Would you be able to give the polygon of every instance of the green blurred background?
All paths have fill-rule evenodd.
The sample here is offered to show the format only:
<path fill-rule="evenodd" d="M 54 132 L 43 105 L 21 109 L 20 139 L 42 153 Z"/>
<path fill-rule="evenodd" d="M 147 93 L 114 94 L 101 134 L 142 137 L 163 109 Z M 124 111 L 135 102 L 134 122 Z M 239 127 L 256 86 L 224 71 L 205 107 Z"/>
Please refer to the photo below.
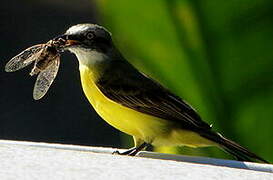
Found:
<path fill-rule="evenodd" d="M 212 124 L 215 130 L 222 132 L 226 136 L 238 142 L 267 159 L 273 161 L 273 141 L 269 140 L 273 137 L 271 129 L 273 125 L 273 27 L 273 3 L 269 0 L 261 0 L 257 1 L 249 0 L 232 0 L 228 1 L 222 0 L 214 1 L 194 0 L 140 0 L 136 1 L 120 0 L 111 1 L 103 0 L 97 0 L 102 24 L 110 29 L 118 46 L 128 59 L 140 69 L 158 80 L 195 107 L 200 113 L 204 120 Z M 182 147 L 179 151 L 191 154 L 197 154 L 224 157 L 219 151 L 211 148 L 193 150 Z"/>
<path fill-rule="evenodd" d="M 106 27 L 112 32 L 115 43 L 129 61 L 142 71 L 156 79 L 195 107 L 205 121 L 213 125 L 214 130 L 218 131 L 266 159 L 273 162 L 273 131 L 273 72 L 273 0 L 228 0 L 209 1 L 199 0 L 139 0 L 135 1 L 121 0 L 113 0 L 53 1 L 9 0 L 2 3 L 0 14 L 2 22 L 0 33 L 2 41 L 1 55 L 4 59 L 1 63 L 0 79 L 2 86 L 0 104 L 2 111 L 0 123 L 0 139 L 10 139 L 70 143 L 75 144 L 96 145 L 120 147 L 128 147 L 133 144 L 131 138 L 123 134 L 119 137 L 118 131 L 110 127 L 100 119 L 91 109 L 81 90 L 76 62 L 74 57 L 69 54 L 64 55 L 61 69 L 55 82 L 45 98 L 38 102 L 31 101 L 31 93 L 35 78 L 31 80 L 27 76 L 28 70 L 18 74 L 10 74 L 4 73 L 3 68 L 7 60 L 23 49 L 33 44 L 44 42 L 58 34 L 64 32 L 69 26 L 79 23 L 97 23 Z M 204 148 L 200 149 L 184 148 L 164 148 L 156 148 L 157 151 L 226 158 L 232 158 L 216 148 Z M 18 113 L 23 120 L 18 120 Z"/>

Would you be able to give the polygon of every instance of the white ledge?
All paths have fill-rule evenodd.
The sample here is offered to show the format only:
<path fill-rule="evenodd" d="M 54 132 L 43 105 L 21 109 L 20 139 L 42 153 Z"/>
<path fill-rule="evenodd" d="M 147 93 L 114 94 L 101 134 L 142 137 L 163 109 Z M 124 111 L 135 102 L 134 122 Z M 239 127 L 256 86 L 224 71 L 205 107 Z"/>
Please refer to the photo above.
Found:
<path fill-rule="evenodd" d="M 248 180 L 257 179 L 273 179 L 273 165 L 256 163 L 233 161 L 235 160 L 227 160 L 199 157 L 185 156 L 141 151 L 136 157 L 132 157 L 117 155 L 110 155 L 117 149 L 109 148 L 69 145 L 31 142 L 16 141 L 0 140 L 0 174 L 1 180 L 8 179 L 89 179 L 93 178 L 100 179 L 187 179 L 200 179 L 204 180 L 209 179 L 244 179 Z"/>

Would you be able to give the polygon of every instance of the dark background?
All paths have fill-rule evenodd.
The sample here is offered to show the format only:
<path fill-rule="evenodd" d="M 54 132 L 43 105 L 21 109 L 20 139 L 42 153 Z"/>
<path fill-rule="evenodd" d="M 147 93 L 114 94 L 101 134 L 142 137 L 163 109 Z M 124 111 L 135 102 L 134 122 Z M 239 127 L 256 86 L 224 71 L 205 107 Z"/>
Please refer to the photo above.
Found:
<path fill-rule="evenodd" d="M 114 129 L 98 117 L 84 95 L 80 83 L 77 58 L 72 54 L 67 53 L 62 56 L 60 69 L 54 82 L 45 97 L 38 101 L 33 100 L 32 95 L 33 88 L 36 78 L 28 75 L 32 67 L 28 67 L 20 71 L 13 73 L 8 73 L 4 72 L 4 66 L 7 61 L 23 50 L 33 45 L 46 42 L 50 39 L 64 32 L 70 26 L 79 23 L 87 22 L 96 23 L 96 10 L 94 5 L 88 1 L 81 1 L 80 5 L 76 0 L 69 3 L 45 1 L 43 2 L 10 0 L 1 2 L 0 11 L 0 36 L 1 42 L 0 81 L 1 87 L 0 92 L 1 96 L 0 101 L 0 139 L 6 139 L 64 143 L 106 146 L 120 146 L 120 140 L 118 131 Z"/>

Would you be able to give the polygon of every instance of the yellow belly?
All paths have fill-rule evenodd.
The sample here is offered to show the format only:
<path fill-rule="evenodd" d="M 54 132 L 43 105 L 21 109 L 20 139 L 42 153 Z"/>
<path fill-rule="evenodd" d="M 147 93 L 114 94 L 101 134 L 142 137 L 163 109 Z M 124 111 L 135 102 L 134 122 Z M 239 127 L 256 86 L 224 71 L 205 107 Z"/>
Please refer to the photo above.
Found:
<path fill-rule="evenodd" d="M 128 134 L 139 138 L 144 140 L 147 139 L 152 138 L 163 131 L 162 127 L 166 126 L 167 121 L 162 119 L 141 113 L 123 106 L 105 97 L 95 84 L 94 81 L 94 76 L 88 67 L 81 65 L 80 70 L 82 86 L 85 94 L 91 104 L 98 114 L 107 122 L 114 127 Z"/>
<path fill-rule="evenodd" d="M 173 129 L 169 121 L 142 113 L 136 111 L 121 105 L 105 97 L 95 84 L 95 76 L 90 69 L 86 66 L 80 64 L 80 70 L 82 86 L 85 94 L 91 104 L 98 114 L 107 122 L 114 127 L 130 135 L 134 136 L 147 142 L 156 145 L 185 145 L 194 147 L 211 145 L 211 142 L 201 137 L 197 134 L 193 132 L 180 129 Z"/>

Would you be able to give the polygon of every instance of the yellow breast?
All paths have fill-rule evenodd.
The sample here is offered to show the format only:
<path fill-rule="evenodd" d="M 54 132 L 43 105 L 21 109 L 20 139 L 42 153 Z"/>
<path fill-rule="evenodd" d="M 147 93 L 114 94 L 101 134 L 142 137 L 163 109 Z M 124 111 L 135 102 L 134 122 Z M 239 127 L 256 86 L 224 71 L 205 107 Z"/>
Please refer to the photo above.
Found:
<path fill-rule="evenodd" d="M 114 127 L 128 134 L 136 137 L 150 143 L 154 145 L 164 145 L 168 146 L 179 145 L 185 145 L 193 147 L 196 147 L 212 145 L 215 144 L 210 141 L 201 137 L 197 133 L 173 127 L 169 121 L 159 118 L 142 113 L 136 111 L 121 105 L 107 98 L 99 89 L 95 84 L 96 76 L 92 70 L 88 67 L 84 65 L 80 65 L 80 70 L 82 86 L 85 94 L 91 104 L 98 114 L 107 122 Z"/>
<path fill-rule="evenodd" d="M 155 117 L 144 114 L 128 108 L 117 103 L 111 100 L 104 96 L 95 83 L 95 76 L 88 66 L 81 65 L 80 70 L 82 86 L 85 94 L 91 104 L 98 114 L 107 122 L 114 127 L 128 134 L 138 137 L 142 139 L 152 138 L 158 135 L 163 130 L 162 126 L 166 126 L 166 121 Z"/>

